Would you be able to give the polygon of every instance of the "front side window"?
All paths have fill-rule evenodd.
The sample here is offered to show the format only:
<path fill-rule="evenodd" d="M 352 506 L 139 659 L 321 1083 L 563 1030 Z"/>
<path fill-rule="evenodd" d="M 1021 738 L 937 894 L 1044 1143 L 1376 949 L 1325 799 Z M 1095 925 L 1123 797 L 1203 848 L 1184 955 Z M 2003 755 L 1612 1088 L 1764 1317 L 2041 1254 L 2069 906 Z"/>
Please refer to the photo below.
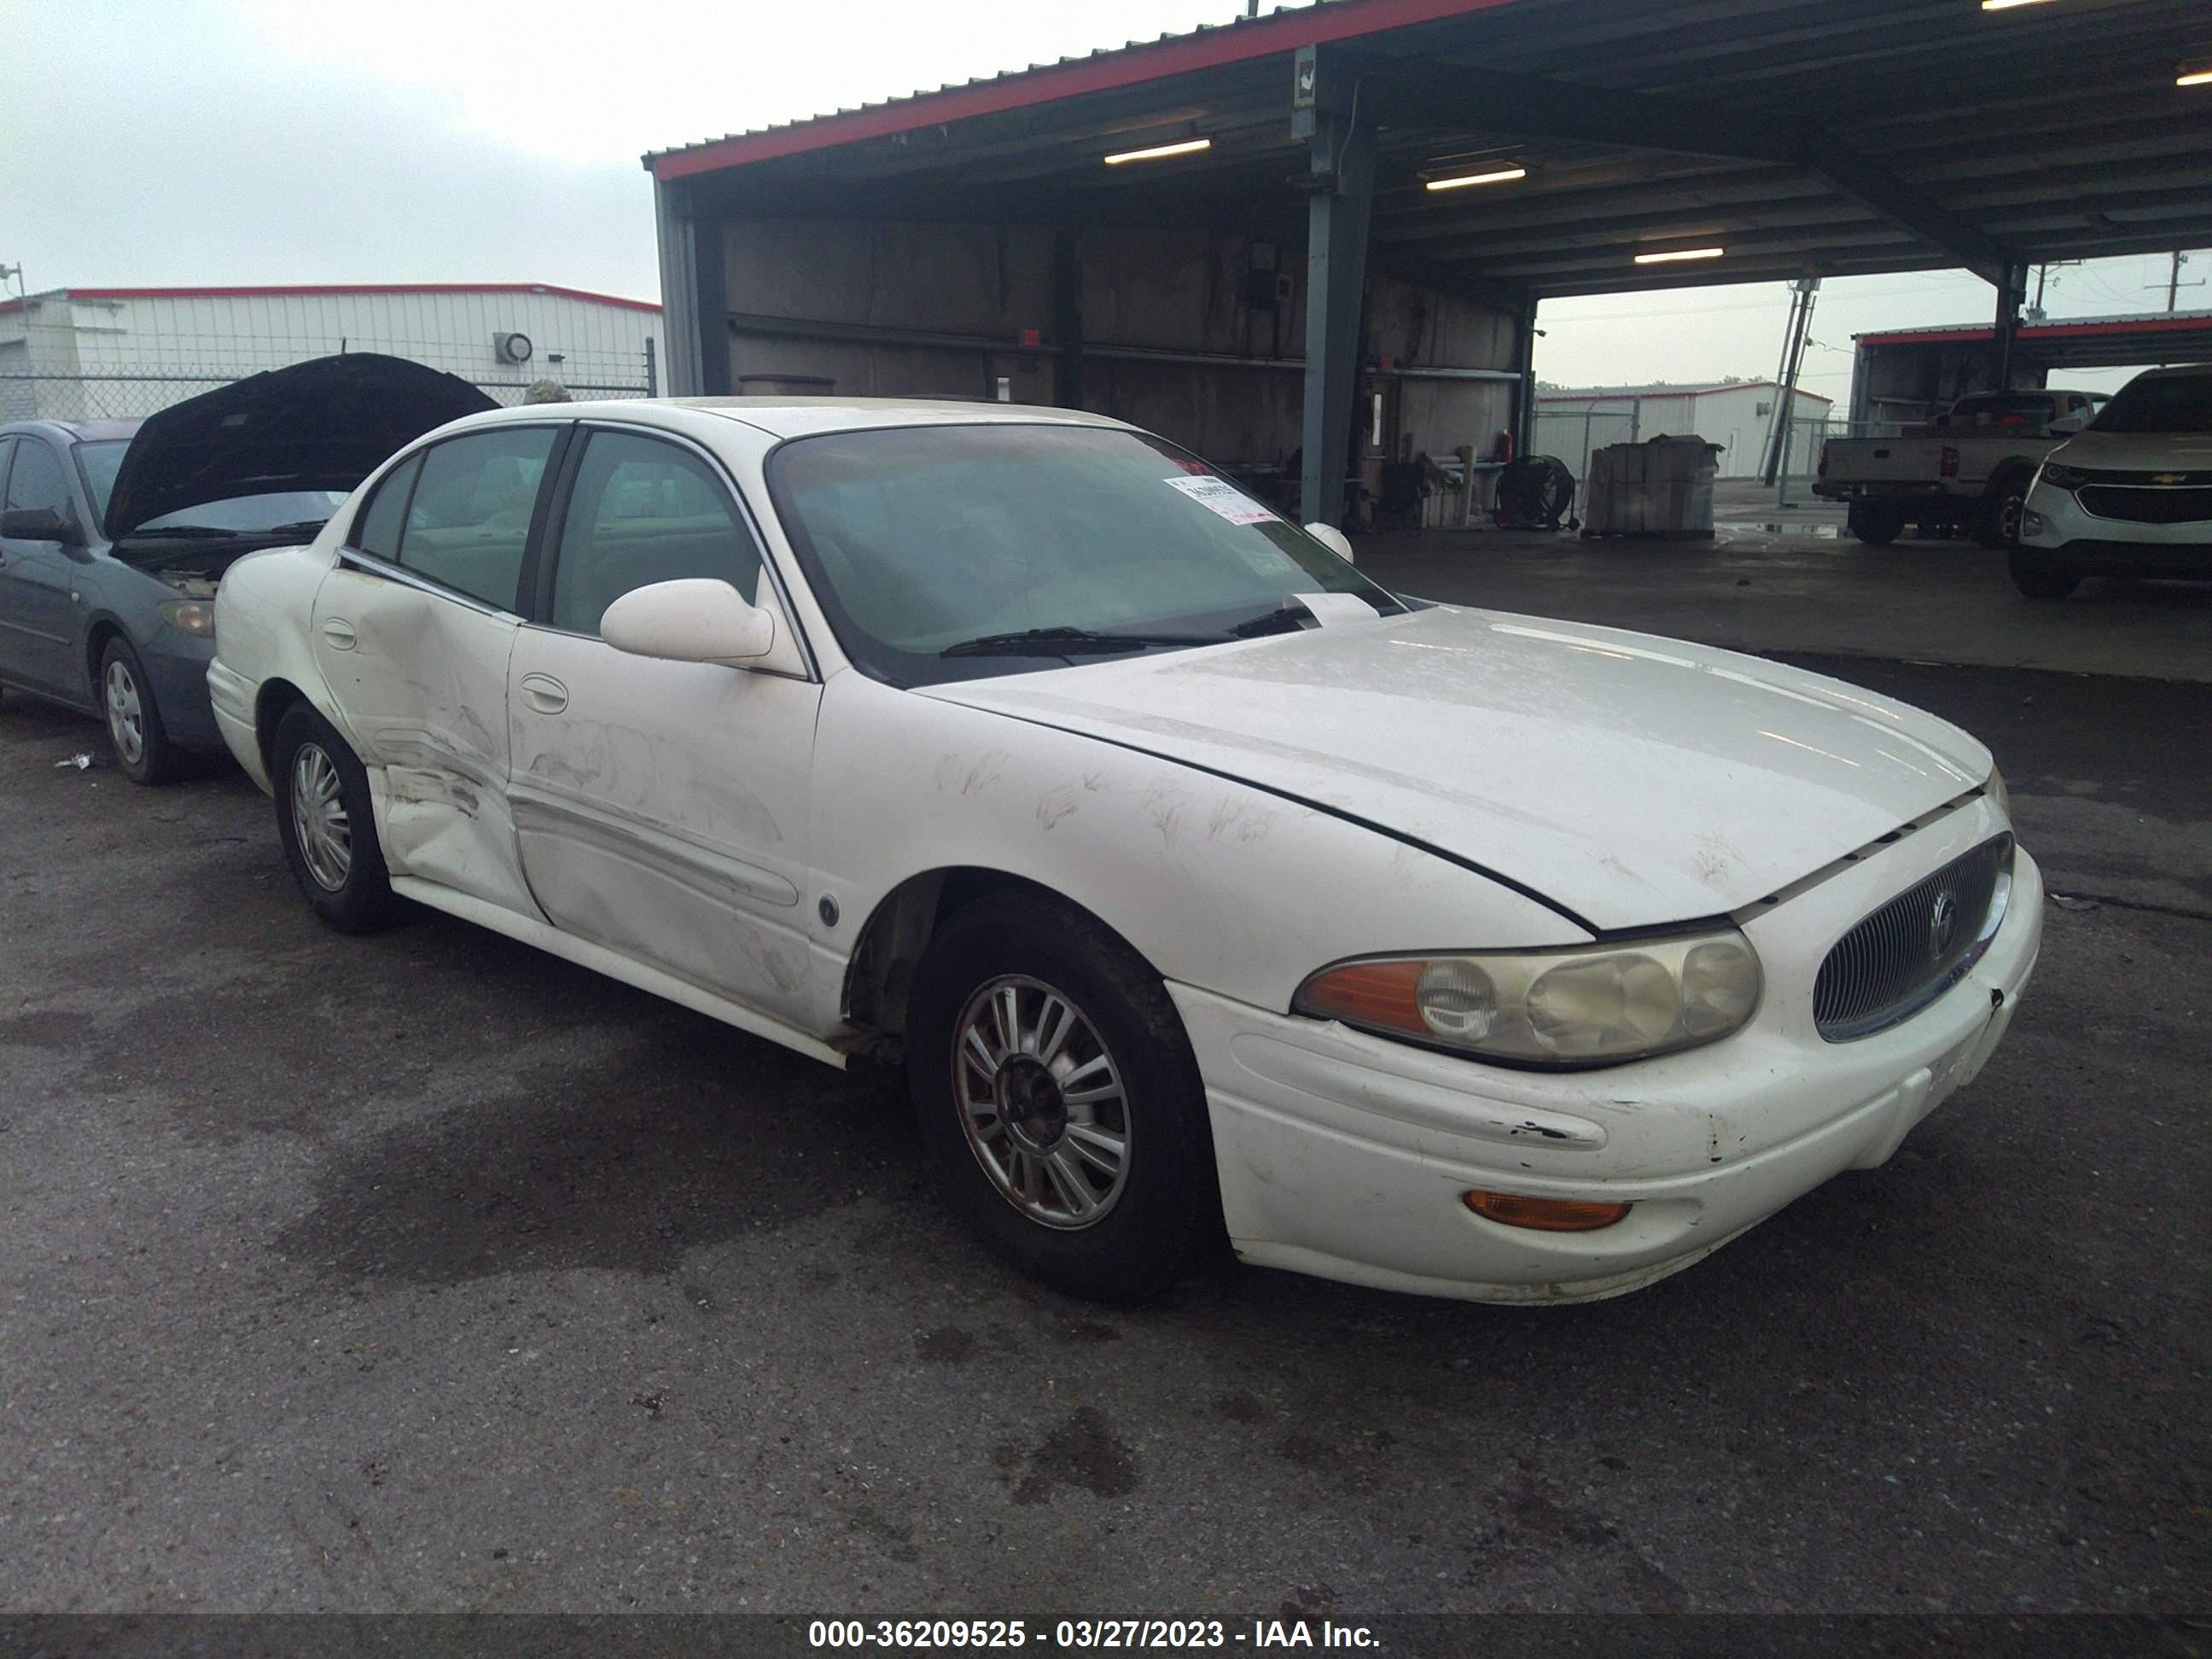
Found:
<path fill-rule="evenodd" d="M 704 461 L 677 445 L 628 433 L 592 432 L 575 477 L 558 544 L 550 620 L 557 629 L 596 635 L 607 605 L 635 588 L 672 580 L 704 578 L 726 580 L 748 599 L 755 599 L 762 560 L 761 550 L 722 484 Z"/>
<path fill-rule="evenodd" d="M 69 488 L 62 465 L 46 444 L 32 438 L 18 441 L 14 464 L 9 474 L 4 506 L 9 510 L 49 508 L 66 520 L 73 516 Z"/>
<path fill-rule="evenodd" d="M 770 459 L 769 482 L 781 518 L 848 654 L 866 671 L 900 685 L 1059 666 L 1040 630 L 1052 630 L 1084 656 L 1218 642 L 1270 627 L 1294 593 L 1353 594 L 1389 615 L 1405 607 L 1327 548 L 1240 492 L 1203 464 L 1158 440 L 1120 428 L 981 422 L 975 425 L 860 430 L 787 442 Z"/>
<path fill-rule="evenodd" d="M 517 611 L 520 574 L 536 499 L 556 434 L 550 427 L 495 428 L 453 439 L 430 448 L 422 461 L 399 544 L 398 562 L 401 567 L 502 611 Z"/>
<path fill-rule="evenodd" d="M 2212 433 L 2212 374 L 2193 374 L 2161 378 L 2140 378 L 2126 386 L 2106 404 L 2092 424 L 2097 431 L 2131 434 L 2202 434 Z"/>

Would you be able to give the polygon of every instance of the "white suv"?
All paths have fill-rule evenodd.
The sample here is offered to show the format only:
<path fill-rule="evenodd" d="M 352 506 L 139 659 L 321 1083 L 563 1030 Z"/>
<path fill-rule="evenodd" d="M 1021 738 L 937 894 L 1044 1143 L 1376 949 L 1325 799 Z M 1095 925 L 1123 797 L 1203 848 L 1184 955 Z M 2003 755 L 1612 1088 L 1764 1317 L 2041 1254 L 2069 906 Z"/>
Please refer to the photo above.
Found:
<path fill-rule="evenodd" d="M 2011 572 L 2015 586 L 2032 599 L 2063 599 L 2087 575 L 2111 574 L 2212 579 L 2212 364 L 2146 372 L 2129 383 L 2085 430 L 2046 457 L 2029 491 Z"/>

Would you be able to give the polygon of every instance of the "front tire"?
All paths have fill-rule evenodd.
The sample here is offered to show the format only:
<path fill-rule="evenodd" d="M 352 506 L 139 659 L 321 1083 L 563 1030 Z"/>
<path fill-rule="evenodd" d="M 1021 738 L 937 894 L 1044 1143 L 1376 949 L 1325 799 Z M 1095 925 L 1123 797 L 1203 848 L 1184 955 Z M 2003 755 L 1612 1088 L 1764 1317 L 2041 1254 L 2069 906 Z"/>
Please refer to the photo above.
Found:
<path fill-rule="evenodd" d="M 2073 592 L 2083 579 L 2082 575 L 2028 550 L 2014 549 L 2009 557 L 2009 573 L 2014 586 L 2026 597 L 2040 600 L 2063 600 Z"/>
<path fill-rule="evenodd" d="M 1995 550 L 2018 551 L 2027 497 L 2033 478 L 2033 473 L 2016 473 L 2000 477 L 1985 501 L 1976 538 L 1985 547 Z"/>
<path fill-rule="evenodd" d="M 378 841 L 365 770 L 344 739 L 305 702 L 294 704 L 281 718 L 272 744 L 271 772 L 280 838 L 296 882 L 309 904 L 326 924 L 345 933 L 371 932 L 393 921 L 400 906 L 391 887 Z"/>
<path fill-rule="evenodd" d="M 1048 896 L 1023 892 L 988 896 L 957 913 L 937 931 L 917 974 L 906 1035 L 908 1080 L 922 1138 L 946 1199 L 987 1244 L 1024 1271 L 1073 1296 L 1107 1302 L 1140 1302 L 1166 1289 L 1220 1227 L 1218 1188 L 1203 1085 L 1181 1020 L 1158 975 L 1096 918 Z"/>
<path fill-rule="evenodd" d="M 100 658 L 98 687 L 101 708 L 118 768 L 133 783 L 153 787 L 173 781 L 184 770 L 184 757 L 169 740 L 142 661 L 126 639 L 118 635 L 108 641 Z"/>

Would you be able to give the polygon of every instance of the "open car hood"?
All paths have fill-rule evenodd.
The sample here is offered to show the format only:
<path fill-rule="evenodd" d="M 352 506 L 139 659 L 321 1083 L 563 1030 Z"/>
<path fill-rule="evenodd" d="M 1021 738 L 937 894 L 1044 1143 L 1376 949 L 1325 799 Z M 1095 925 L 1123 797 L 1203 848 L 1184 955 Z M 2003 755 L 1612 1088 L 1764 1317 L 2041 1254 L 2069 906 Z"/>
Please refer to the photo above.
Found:
<path fill-rule="evenodd" d="M 110 540 L 120 540 L 149 521 L 195 505 L 265 493 L 313 490 L 350 491 L 392 453 L 425 432 L 464 416 L 495 408 L 494 399 L 462 380 L 404 359 L 370 352 L 325 357 L 253 376 L 166 409 L 143 422 L 125 454 L 111 494 L 103 528 Z"/>

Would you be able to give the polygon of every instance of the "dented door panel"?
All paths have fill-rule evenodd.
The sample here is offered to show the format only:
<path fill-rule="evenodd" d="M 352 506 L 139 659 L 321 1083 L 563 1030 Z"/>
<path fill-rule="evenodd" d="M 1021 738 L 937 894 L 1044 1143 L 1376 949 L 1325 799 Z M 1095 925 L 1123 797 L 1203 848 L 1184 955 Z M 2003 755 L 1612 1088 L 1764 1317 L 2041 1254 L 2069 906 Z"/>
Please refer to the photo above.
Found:
<path fill-rule="evenodd" d="M 504 715 L 507 665 L 519 623 L 414 585 L 340 563 L 319 589 L 309 636 L 319 670 L 331 690 L 347 735 L 368 771 L 386 861 L 393 873 L 417 876 L 534 917 L 538 915 L 519 870 L 513 821 L 507 802 L 507 735 Z"/>
<path fill-rule="evenodd" d="M 764 1012 L 791 1018 L 807 1006 L 813 956 L 807 945 L 805 827 L 818 684 L 714 665 L 659 661 L 624 654 L 595 639 L 540 628 L 521 629 L 511 661 L 513 764 L 509 796 L 525 873 L 538 903 L 555 926 Z"/>

